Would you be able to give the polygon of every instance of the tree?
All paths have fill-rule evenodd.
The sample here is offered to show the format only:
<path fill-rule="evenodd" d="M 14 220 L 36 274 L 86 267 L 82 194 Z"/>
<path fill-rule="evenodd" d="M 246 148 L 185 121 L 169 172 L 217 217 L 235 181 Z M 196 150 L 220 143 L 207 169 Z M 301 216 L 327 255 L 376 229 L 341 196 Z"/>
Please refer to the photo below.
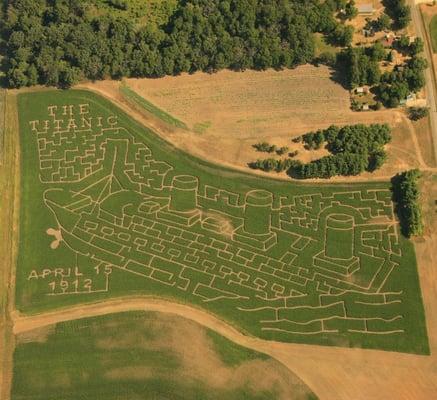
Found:
<path fill-rule="evenodd" d="M 305 143 L 307 143 L 308 148 L 315 148 L 315 139 L 319 134 L 327 143 L 326 147 L 332 154 L 305 164 L 299 163 L 293 164 L 290 168 L 289 174 L 294 177 L 302 179 L 315 178 L 328 178 L 337 175 L 342 175 L 346 176 L 359 174 L 366 170 L 373 171 L 381 167 L 386 160 L 386 153 L 383 146 L 391 140 L 391 131 L 388 125 L 384 125 L 376 124 L 367 126 L 359 124 L 341 127 L 332 126 L 327 129 L 316 132 L 310 132 L 302 136 Z"/>
<path fill-rule="evenodd" d="M 340 53 L 338 57 L 338 64 L 344 75 L 348 86 L 351 88 L 364 85 L 372 85 L 378 83 L 381 75 L 379 66 L 377 60 L 372 60 L 370 56 L 366 54 L 366 49 L 362 48 L 355 48 L 349 47 Z"/>
<path fill-rule="evenodd" d="M 369 159 L 368 168 L 367 168 L 369 172 L 374 172 L 374 171 L 379 169 L 383 166 L 387 159 L 387 155 L 385 151 L 381 149 L 379 149 L 370 155 Z"/>
<path fill-rule="evenodd" d="M 410 41 L 408 36 L 404 35 L 403 35 L 397 40 L 396 45 L 398 49 L 404 52 L 407 52 L 409 49 Z"/>
<path fill-rule="evenodd" d="M 352 41 L 353 37 L 354 29 L 352 26 L 346 25 L 341 25 L 341 24 L 336 27 L 334 31 L 331 32 L 329 36 L 329 40 L 334 44 L 342 47 L 346 47 L 350 45 Z"/>
<path fill-rule="evenodd" d="M 61 72 L 60 70 L 59 79 L 59 83 L 61 87 L 65 88 L 69 88 L 79 82 L 81 78 L 81 72 L 78 68 L 74 67 L 66 66 Z"/>
<path fill-rule="evenodd" d="M 429 109 L 425 107 L 409 107 L 408 110 L 408 115 L 411 120 L 416 121 L 426 117 L 429 115 Z"/>
<path fill-rule="evenodd" d="M 109 4 L 116 8 L 120 9 L 121 10 L 127 10 L 129 6 L 128 2 L 125 0 L 107 0 Z"/>
<path fill-rule="evenodd" d="M 419 179 L 421 178 L 421 174 L 419 170 L 415 169 L 396 175 L 392 180 L 392 190 L 394 195 L 394 199 L 396 203 L 396 210 L 400 220 L 402 233 L 407 237 L 415 236 L 423 234 L 423 229 L 424 229 L 420 204 L 420 198 Z"/>
<path fill-rule="evenodd" d="M 275 1 L 269 0 L 194 0 L 180 1 L 166 23 L 159 27 L 145 22 L 140 29 L 135 20 L 126 17 L 125 13 L 87 13 L 87 2 L 76 0 L 17 0 L 7 2 L 7 10 L 3 33 L 7 49 L 7 76 L 11 86 L 20 86 L 37 82 L 44 84 L 68 86 L 80 79 L 101 79 L 109 77 L 118 78 L 125 76 L 146 76 L 153 77 L 201 70 L 211 72 L 224 68 L 229 68 L 238 70 L 292 67 L 313 61 L 315 50 L 314 32 L 318 32 L 336 38 L 342 47 L 351 43 L 353 28 L 342 25 L 334 17 L 334 13 L 343 2 L 338 0 L 305 0 L 305 4 L 300 0 Z M 107 0 L 106 3 L 121 10 L 128 8 L 130 2 L 126 0 Z M 333 56 L 324 60 L 333 66 Z M 352 10 L 353 2 L 348 5 Z"/>
<path fill-rule="evenodd" d="M 336 56 L 334 53 L 330 52 L 323 52 L 317 57 L 316 62 L 322 64 L 332 67 L 334 67 L 336 63 Z"/>
<path fill-rule="evenodd" d="M 394 61 L 394 56 L 393 51 L 389 51 L 387 55 L 387 61 L 391 63 Z"/>
<path fill-rule="evenodd" d="M 355 6 L 355 2 L 354 0 L 350 0 L 345 6 L 345 14 L 344 14 L 346 19 L 351 20 L 357 16 L 358 14 L 358 10 Z"/>
<path fill-rule="evenodd" d="M 392 84 L 383 83 L 379 86 L 378 91 L 379 97 L 386 107 L 393 108 L 399 106 L 401 100 L 406 99 L 410 91 L 408 83 L 402 80 L 394 80 Z"/>
<path fill-rule="evenodd" d="M 267 142 L 261 142 L 259 143 L 253 145 L 253 146 L 257 151 L 262 152 L 272 153 L 277 150 L 275 145 L 271 145 Z"/>
<path fill-rule="evenodd" d="M 377 20 L 375 26 L 376 26 L 378 31 L 386 30 L 390 28 L 391 23 L 391 19 L 390 18 L 387 14 L 384 13 L 380 15 L 380 16 Z"/>
<path fill-rule="evenodd" d="M 21 63 L 16 67 L 8 71 L 7 79 L 10 87 L 17 88 L 28 85 L 28 77 L 26 73 L 27 68 L 27 64 L 23 63 Z"/>
<path fill-rule="evenodd" d="M 386 57 L 386 51 L 382 43 L 380 42 L 376 42 L 373 46 L 369 48 L 368 52 L 370 57 L 372 61 L 381 61 L 385 59 Z"/>
<path fill-rule="evenodd" d="M 424 48 L 424 44 L 423 40 L 419 37 L 416 37 L 412 43 L 410 44 L 409 49 L 410 54 L 413 56 L 417 55 L 419 53 L 423 52 Z"/>
<path fill-rule="evenodd" d="M 406 28 L 409 24 L 411 20 L 411 12 L 410 7 L 406 4 L 406 0 L 382 0 L 385 7 L 385 13 L 391 17 L 393 21 L 393 29 L 402 29 Z"/>
<path fill-rule="evenodd" d="M 277 149 L 276 148 L 276 153 L 281 156 L 285 154 L 289 151 L 289 148 L 287 146 L 283 146 L 281 147 Z"/>

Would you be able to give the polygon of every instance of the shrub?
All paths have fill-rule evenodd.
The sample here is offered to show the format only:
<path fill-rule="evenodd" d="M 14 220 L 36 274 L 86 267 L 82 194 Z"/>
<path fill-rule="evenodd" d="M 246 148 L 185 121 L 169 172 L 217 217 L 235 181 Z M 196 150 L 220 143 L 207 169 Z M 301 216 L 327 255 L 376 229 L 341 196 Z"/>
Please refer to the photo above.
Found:
<path fill-rule="evenodd" d="M 287 146 L 283 146 L 277 149 L 276 150 L 277 155 L 281 156 L 285 154 L 289 151 L 289 148 Z"/>
<path fill-rule="evenodd" d="M 408 109 L 408 115 L 411 120 L 416 121 L 426 117 L 429 115 L 429 109 L 425 107 L 411 107 L 409 108 Z"/>
<path fill-rule="evenodd" d="M 261 142 L 259 143 L 253 145 L 253 146 L 257 151 L 262 152 L 272 153 L 276 151 L 276 147 L 275 145 L 271 145 L 267 142 Z"/>

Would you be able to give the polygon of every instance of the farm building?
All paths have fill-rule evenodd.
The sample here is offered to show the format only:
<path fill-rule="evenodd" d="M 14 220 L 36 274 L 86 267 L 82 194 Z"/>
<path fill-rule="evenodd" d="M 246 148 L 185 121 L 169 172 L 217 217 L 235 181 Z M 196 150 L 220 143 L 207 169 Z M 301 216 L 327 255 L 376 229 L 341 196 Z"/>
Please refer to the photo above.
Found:
<path fill-rule="evenodd" d="M 360 5 L 357 6 L 359 16 L 360 15 L 370 16 L 374 14 L 375 10 L 373 6 L 373 4 L 369 3 L 368 4 L 364 4 Z"/>
<path fill-rule="evenodd" d="M 365 94 L 369 93 L 369 87 L 367 86 L 360 86 L 355 89 L 355 93 L 358 94 Z"/>
<path fill-rule="evenodd" d="M 387 34 L 382 38 L 380 42 L 386 48 L 391 48 L 393 45 L 395 41 L 395 37 L 393 35 Z"/>

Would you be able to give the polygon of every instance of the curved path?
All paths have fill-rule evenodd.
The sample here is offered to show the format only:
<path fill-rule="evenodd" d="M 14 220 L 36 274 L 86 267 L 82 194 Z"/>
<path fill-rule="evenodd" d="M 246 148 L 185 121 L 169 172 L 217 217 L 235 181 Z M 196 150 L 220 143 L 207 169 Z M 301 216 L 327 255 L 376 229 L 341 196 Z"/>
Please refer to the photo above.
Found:
<path fill-rule="evenodd" d="M 169 313 L 190 319 L 228 338 L 236 343 L 267 354 L 281 362 L 301 379 L 322 399 L 352 399 L 356 400 L 363 399 L 429 399 L 434 397 L 437 392 L 437 367 L 436 358 L 378 351 L 282 343 L 268 341 L 246 336 L 228 324 L 205 312 L 192 307 L 167 301 L 135 297 L 107 301 L 31 316 L 23 316 L 16 312 L 12 314 L 15 335 L 31 330 L 64 321 L 112 313 L 143 310 Z"/>

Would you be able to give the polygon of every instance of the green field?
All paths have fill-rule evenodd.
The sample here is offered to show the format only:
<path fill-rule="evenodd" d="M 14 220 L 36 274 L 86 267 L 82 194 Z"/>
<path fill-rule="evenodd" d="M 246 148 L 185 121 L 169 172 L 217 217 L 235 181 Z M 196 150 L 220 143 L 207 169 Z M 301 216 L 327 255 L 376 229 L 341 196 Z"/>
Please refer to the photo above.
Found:
<path fill-rule="evenodd" d="M 100 400 L 123 399 L 160 400 L 164 399 L 193 400 L 288 400 L 292 399 L 311 400 L 316 398 L 300 380 L 279 363 L 264 355 L 242 347 L 192 322 L 162 314 L 133 312 L 70 321 L 34 331 L 18 336 L 14 357 L 12 400 L 70 400 L 85 399 Z M 183 340 L 176 340 L 181 334 L 185 335 Z"/>
<path fill-rule="evenodd" d="M 90 92 L 71 90 L 20 94 L 18 99 L 21 142 L 22 184 L 20 240 L 16 295 L 17 307 L 24 312 L 33 313 L 68 305 L 130 295 L 148 295 L 190 304 L 210 312 L 252 335 L 273 340 L 370 348 L 419 353 L 429 353 L 424 315 L 413 244 L 401 236 L 394 215 L 389 184 L 385 182 L 347 185 L 301 184 L 271 180 L 222 168 L 182 153 L 130 118 L 108 101 Z"/>
<path fill-rule="evenodd" d="M 430 26 L 429 25 L 431 39 L 433 52 L 436 53 L 437 53 L 437 15 L 431 19 Z"/>

